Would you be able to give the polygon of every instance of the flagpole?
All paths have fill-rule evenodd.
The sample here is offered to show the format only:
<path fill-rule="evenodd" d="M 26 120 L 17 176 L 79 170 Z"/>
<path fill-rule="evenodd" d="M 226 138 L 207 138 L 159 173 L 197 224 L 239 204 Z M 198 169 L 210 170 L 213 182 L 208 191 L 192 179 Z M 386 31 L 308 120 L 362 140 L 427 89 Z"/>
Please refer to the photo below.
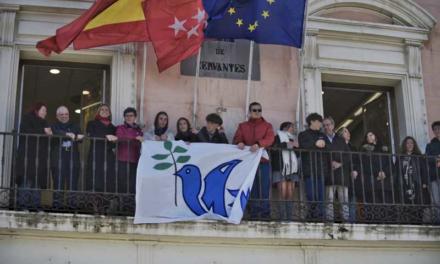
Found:
<path fill-rule="evenodd" d="M 304 48 L 305 43 L 307 27 L 308 9 L 308 1 L 306 0 L 305 5 L 303 27 L 302 48 L 300 49 L 299 56 L 300 69 L 299 70 L 299 79 L 300 83 L 299 88 L 300 89 L 297 102 L 297 130 L 298 132 L 304 129 L 305 109 L 305 96 L 304 91 L 305 87 L 304 78 L 304 74 L 305 46 Z"/>
<path fill-rule="evenodd" d="M 197 57 L 196 68 L 195 78 L 194 82 L 193 97 L 193 108 L 192 119 L 193 127 L 196 128 L 197 128 L 197 114 L 198 94 L 198 82 L 200 74 L 200 70 L 201 52 L 201 46 L 198 51 Z"/>
<path fill-rule="evenodd" d="M 250 103 L 250 93 L 252 78 L 253 65 L 254 41 L 250 41 L 249 61 L 248 68 L 249 68 L 248 73 L 247 83 L 246 96 L 245 115 L 245 119 L 243 120 L 247 120 L 249 112 L 248 106 Z"/>
<path fill-rule="evenodd" d="M 140 107 L 140 123 L 146 125 L 146 123 L 144 119 L 144 108 L 145 90 L 145 86 L 146 70 L 147 50 L 147 43 L 143 43 L 143 47 L 142 68 L 141 84 Z"/>

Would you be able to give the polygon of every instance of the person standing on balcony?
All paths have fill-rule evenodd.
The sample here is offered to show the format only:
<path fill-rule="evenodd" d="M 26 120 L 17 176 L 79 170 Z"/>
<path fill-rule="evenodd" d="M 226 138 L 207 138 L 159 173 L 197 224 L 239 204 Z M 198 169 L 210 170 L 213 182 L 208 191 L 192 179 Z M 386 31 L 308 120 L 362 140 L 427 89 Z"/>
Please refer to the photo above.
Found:
<path fill-rule="evenodd" d="M 431 141 L 426 147 L 425 153 L 429 161 L 428 164 L 429 175 L 431 196 L 432 198 L 432 203 L 436 206 L 440 206 L 440 121 L 433 122 L 431 127 L 434 135 L 434 137 Z M 439 218 L 440 217 L 440 213 L 438 213 Z M 436 210 L 440 211 L 440 208 Z M 440 221 L 440 219 L 436 220 Z"/>
<path fill-rule="evenodd" d="M 250 117 L 247 121 L 240 124 L 235 134 L 233 141 L 237 145 L 239 149 L 243 150 L 245 146 L 249 146 L 251 152 L 255 152 L 262 148 L 269 148 L 273 143 L 275 138 L 273 129 L 271 124 L 262 117 L 262 108 L 261 104 L 257 102 L 253 102 L 249 106 Z M 270 203 L 269 199 L 271 186 L 269 157 L 266 151 L 261 160 L 252 188 L 251 195 L 251 199 L 258 199 L 253 201 L 253 204 L 250 204 L 251 217 L 255 217 L 260 216 L 267 219 L 270 218 Z"/>
<path fill-rule="evenodd" d="M 27 134 L 19 136 L 19 142 L 16 165 L 16 181 L 19 189 L 18 193 L 18 206 L 22 208 L 35 209 L 41 209 L 41 189 L 48 189 L 48 180 L 49 176 L 48 171 L 48 136 L 52 135 L 52 130 L 45 119 L 47 115 L 47 106 L 40 102 L 33 105 L 31 111 L 24 115 L 21 121 L 19 134 Z M 27 190 L 20 190 L 22 188 Z"/>
<path fill-rule="evenodd" d="M 56 111 L 56 115 L 57 121 L 51 127 L 53 135 L 60 136 L 52 138 L 51 150 L 52 148 L 50 161 L 52 174 L 54 193 L 54 199 L 53 204 L 56 209 L 63 209 L 63 204 L 64 190 L 68 191 L 68 206 L 74 209 L 74 193 L 70 192 L 69 191 L 76 191 L 78 188 L 78 178 L 80 163 L 79 156 L 78 143 L 82 140 L 83 136 L 81 133 L 80 128 L 69 120 L 69 110 L 64 106 L 59 106 Z"/>
<path fill-rule="evenodd" d="M 124 124 L 120 125 L 116 128 L 116 135 L 118 139 L 117 157 L 118 161 L 118 193 L 125 193 L 134 194 L 135 192 L 136 175 L 138 162 L 141 151 L 141 144 L 143 140 L 143 132 L 136 122 L 137 112 L 133 107 L 128 107 L 123 111 L 124 120 Z"/>
<path fill-rule="evenodd" d="M 193 130 L 190 123 L 188 119 L 184 117 L 182 117 L 178 119 L 176 127 L 177 129 L 177 133 L 175 137 L 175 140 L 181 140 L 186 142 L 187 143 L 197 142 L 197 131 Z"/>
<path fill-rule="evenodd" d="M 334 132 L 335 124 L 333 117 L 328 117 L 323 120 L 326 144 L 330 157 L 330 163 L 331 169 L 325 174 L 325 193 L 327 206 L 326 207 L 326 214 L 327 220 L 334 221 L 334 205 L 335 197 L 336 195 L 341 207 L 341 214 L 344 221 L 349 221 L 349 189 L 351 178 L 355 179 L 358 173 L 352 169 L 349 151 L 350 151 L 349 146 L 344 139 Z"/>
<path fill-rule="evenodd" d="M 201 129 L 197 135 L 197 142 L 213 143 L 224 144 L 228 144 L 228 140 L 225 134 L 222 132 L 221 127 L 223 123 L 222 119 L 219 115 L 215 113 L 211 113 L 206 116 L 206 126 L 205 126 Z"/>
<path fill-rule="evenodd" d="M 319 220 L 323 217 L 324 209 L 323 203 L 324 197 L 324 179 L 325 175 L 328 171 L 328 155 L 324 152 L 327 148 L 325 139 L 325 135 L 321 132 L 323 117 L 317 113 L 312 113 L 305 118 L 308 126 L 307 130 L 303 131 L 298 135 L 299 147 L 301 150 L 300 157 L 303 176 L 305 180 L 305 185 L 307 201 L 309 202 L 309 217 L 313 220 Z"/>
<path fill-rule="evenodd" d="M 157 114 L 154 121 L 154 126 L 149 130 L 145 133 L 144 138 L 145 140 L 162 141 L 172 141 L 174 140 L 174 136 L 172 132 L 168 129 L 169 119 L 168 115 L 166 112 L 162 111 L 158 113 Z"/>
<path fill-rule="evenodd" d="M 357 201 L 356 195 L 361 195 L 356 192 L 355 186 L 357 182 L 359 182 L 358 178 L 359 172 L 360 158 L 359 153 L 354 153 L 357 149 L 351 142 L 351 134 L 347 127 L 343 127 L 338 131 L 338 135 L 343 138 L 349 149 L 351 153 L 349 155 L 351 166 L 351 170 L 356 171 L 358 175 L 354 176 L 353 174 L 351 179 L 350 184 L 348 191 L 350 202 L 350 222 L 355 222 L 356 218 L 357 211 L 356 207 L 357 207 L 356 201 Z"/>
<path fill-rule="evenodd" d="M 87 176 L 85 180 L 87 190 L 95 192 L 115 192 L 115 155 L 114 150 L 117 137 L 115 136 L 116 128 L 112 123 L 111 118 L 111 112 L 109 106 L 103 103 L 98 109 L 94 120 L 88 122 L 86 128 L 87 137 L 90 137 L 90 147 L 88 155 L 87 170 Z"/>
<path fill-rule="evenodd" d="M 298 143 L 294 138 L 294 126 L 292 122 L 283 122 L 280 126 L 280 130 L 277 131 L 277 135 L 275 137 L 275 143 L 271 146 L 275 148 L 271 150 L 271 164 L 273 172 L 273 181 L 277 186 L 280 203 L 279 208 L 281 219 L 292 220 L 292 212 L 295 184 L 299 179 L 297 174 L 298 170 L 298 164 L 297 157 L 293 149 L 298 147 Z"/>
<path fill-rule="evenodd" d="M 400 204 L 409 205 L 404 207 L 400 219 L 409 223 L 414 223 L 414 220 L 418 222 L 422 220 L 423 212 L 423 205 L 430 204 L 430 199 L 428 189 L 427 190 L 428 182 L 426 172 L 426 159 L 423 157 L 416 141 L 413 137 L 407 136 L 402 142 L 399 155 L 396 161 L 395 171 L 395 175 L 397 175 L 395 193 L 396 199 Z"/>

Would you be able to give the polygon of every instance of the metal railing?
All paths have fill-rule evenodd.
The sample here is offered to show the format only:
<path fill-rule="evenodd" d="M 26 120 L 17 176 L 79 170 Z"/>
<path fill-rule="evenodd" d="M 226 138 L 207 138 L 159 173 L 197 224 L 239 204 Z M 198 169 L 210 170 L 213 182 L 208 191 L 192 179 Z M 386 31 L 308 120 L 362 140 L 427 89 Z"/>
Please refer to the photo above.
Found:
<path fill-rule="evenodd" d="M 260 164 L 247 208 L 245 220 L 280 221 L 412 224 L 440 224 L 440 188 L 439 158 L 420 155 L 394 155 L 382 153 L 348 152 L 336 152 L 278 149 L 274 148 L 268 151 L 273 160 Z M 1 160 L 0 187 L 0 209 L 19 210 L 120 215 L 134 215 L 135 199 L 136 163 L 130 162 L 133 151 L 138 151 L 139 142 L 126 140 L 110 142 L 102 138 L 84 138 L 80 140 L 73 140 L 67 137 L 26 134 L 0 133 Z M 273 186 L 286 184 L 291 186 L 287 193 Z"/>

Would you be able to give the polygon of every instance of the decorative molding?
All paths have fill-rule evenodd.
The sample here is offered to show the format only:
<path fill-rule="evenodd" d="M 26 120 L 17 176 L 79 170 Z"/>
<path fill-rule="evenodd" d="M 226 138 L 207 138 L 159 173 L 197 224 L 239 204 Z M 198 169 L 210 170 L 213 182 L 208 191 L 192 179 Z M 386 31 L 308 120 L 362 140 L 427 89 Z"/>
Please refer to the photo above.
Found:
<path fill-rule="evenodd" d="M 435 18 L 413 0 L 309 0 L 308 13 L 311 17 L 323 10 L 340 7 L 353 7 L 362 8 L 375 11 L 381 13 L 398 21 L 410 27 L 422 28 L 424 29 L 431 30 L 437 22 Z"/>
<path fill-rule="evenodd" d="M 16 17 L 16 13 L 19 9 L 19 6 L 15 5 L 0 5 L 0 46 L 11 46 L 14 44 L 14 40 Z"/>

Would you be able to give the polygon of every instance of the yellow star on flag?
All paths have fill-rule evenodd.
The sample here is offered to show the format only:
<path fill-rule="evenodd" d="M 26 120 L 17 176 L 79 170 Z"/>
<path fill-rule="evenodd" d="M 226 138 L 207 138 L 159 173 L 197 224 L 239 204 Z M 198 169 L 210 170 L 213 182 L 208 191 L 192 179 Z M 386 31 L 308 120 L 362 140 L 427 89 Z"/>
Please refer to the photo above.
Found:
<path fill-rule="evenodd" d="M 243 23 L 243 19 L 239 19 L 241 18 L 237 19 L 236 24 L 239 28 L 241 26 L 245 23 Z"/>
<path fill-rule="evenodd" d="M 265 18 L 263 19 L 267 19 L 270 15 L 269 16 L 269 11 L 265 10 L 264 9 L 261 15 Z"/>
<path fill-rule="evenodd" d="M 232 16 L 232 15 L 236 13 L 236 11 L 234 7 L 230 7 L 227 12 Z"/>
<path fill-rule="evenodd" d="M 274 2 L 275 4 L 275 0 L 266 0 L 271 6 Z"/>
<path fill-rule="evenodd" d="M 252 24 L 250 24 L 248 28 L 249 31 L 252 32 L 256 29 L 256 25 Z"/>

